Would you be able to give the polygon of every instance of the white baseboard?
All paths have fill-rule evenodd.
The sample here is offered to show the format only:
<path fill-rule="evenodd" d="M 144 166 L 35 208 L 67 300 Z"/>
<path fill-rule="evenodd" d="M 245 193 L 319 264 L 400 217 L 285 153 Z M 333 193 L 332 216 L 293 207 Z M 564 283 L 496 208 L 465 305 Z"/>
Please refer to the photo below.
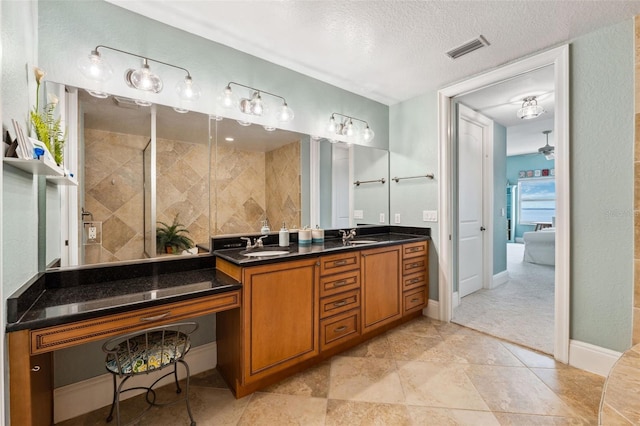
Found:
<path fill-rule="evenodd" d="M 609 372 L 622 353 L 576 340 L 570 340 L 569 351 L 569 365 L 582 369 L 607 378 Z"/>
<path fill-rule="evenodd" d="M 429 299 L 428 302 L 427 307 L 423 309 L 423 315 L 433 319 L 440 320 L 439 305 L 439 301 Z"/>
<path fill-rule="evenodd" d="M 86 380 L 54 389 L 54 422 L 58 423 L 98 409 L 111 404 L 113 396 L 113 378 L 109 372 Z M 185 358 L 192 376 L 198 373 L 212 369 L 217 365 L 217 357 L 216 342 L 211 342 L 191 349 Z M 157 372 L 133 377 L 127 383 L 126 387 L 139 386 L 148 386 L 159 377 L 172 370 L 167 368 Z M 143 393 L 143 390 L 135 390 L 122 394 L 121 400 Z M 178 375 L 181 380 L 186 374 L 185 369 L 178 366 Z M 160 382 L 159 386 L 173 381 L 173 376 L 169 376 Z"/>
<path fill-rule="evenodd" d="M 460 305 L 460 299 L 459 292 L 453 292 L 452 299 L 452 309 L 454 309 L 458 306 Z"/>
<path fill-rule="evenodd" d="M 490 283 L 490 288 L 492 289 L 497 287 L 509 281 L 509 275 L 507 270 L 498 273 L 494 275 L 493 274 L 491 285 Z"/>

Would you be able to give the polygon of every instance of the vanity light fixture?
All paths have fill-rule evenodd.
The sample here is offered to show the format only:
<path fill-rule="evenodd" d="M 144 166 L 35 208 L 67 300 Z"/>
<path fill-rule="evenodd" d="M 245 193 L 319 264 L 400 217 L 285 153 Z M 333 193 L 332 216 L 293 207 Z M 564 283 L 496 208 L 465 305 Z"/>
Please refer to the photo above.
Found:
<path fill-rule="evenodd" d="M 522 107 L 517 111 L 517 116 L 522 119 L 531 119 L 536 118 L 545 112 L 544 108 L 537 103 L 536 96 L 528 96 L 523 99 Z"/>
<path fill-rule="evenodd" d="M 356 129 L 353 121 L 355 120 L 364 123 L 365 127 L 362 132 L 362 139 L 367 142 L 371 141 L 375 135 L 374 131 L 370 127 L 367 121 L 335 112 L 331 114 L 327 129 L 331 133 L 351 137 L 356 134 Z M 336 120 L 336 116 L 342 117 L 342 120 L 338 121 Z"/>
<path fill-rule="evenodd" d="M 267 107 L 261 96 L 264 94 L 280 99 L 282 103 L 278 108 L 276 115 L 277 121 L 285 122 L 293 120 L 294 116 L 294 112 L 288 105 L 285 98 L 281 96 L 262 90 L 258 89 L 242 84 L 234 82 L 229 82 L 223 90 L 222 101 L 222 106 L 229 108 L 238 106 L 241 112 L 251 115 L 261 116 L 267 112 Z M 242 98 L 237 101 L 231 85 L 243 87 L 252 91 L 250 97 Z"/>
<path fill-rule="evenodd" d="M 189 71 L 185 68 L 147 57 L 119 49 L 103 45 L 99 45 L 86 57 L 81 58 L 78 62 L 78 66 L 83 75 L 92 80 L 100 82 L 106 81 L 111 77 L 113 70 L 100 53 L 98 49 L 106 49 L 125 54 L 137 57 L 142 59 L 142 66 L 137 69 L 131 68 L 125 71 L 125 81 L 129 86 L 139 90 L 157 93 L 161 92 L 163 88 L 163 83 L 161 78 L 156 74 L 152 72 L 149 62 L 153 62 L 182 70 L 186 72 L 185 78 L 176 85 L 176 91 L 180 99 L 184 101 L 190 101 L 197 100 L 200 96 L 201 92 L 199 87 L 194 83 Z M 104 92 L 90 91 L 89 93 L 97 97 L 104 95 Z"/>

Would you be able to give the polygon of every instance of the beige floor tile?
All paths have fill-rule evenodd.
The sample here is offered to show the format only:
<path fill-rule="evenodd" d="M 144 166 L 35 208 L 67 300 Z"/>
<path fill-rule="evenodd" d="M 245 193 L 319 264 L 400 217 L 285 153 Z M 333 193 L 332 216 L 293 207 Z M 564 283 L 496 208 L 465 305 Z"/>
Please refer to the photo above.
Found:
<path fill-rule="evenodd" d="M 261 393 L 259 392 L 254 394 L 237 425 L 303 425 L 307 426 L 320 425 L 324 425 L 327 406 L 327 400 L 323 398 L 318 398 L 293 395 L 271 394 Z"/>
<path fill-rule="evenodd" d="M 390 358 L 390 348 L 386 333 L 383 334 L 359 345 L 340 354 L 340 356 L 353 357 L 362 357 L 385 358 Z"/>
<path fill-rule="evenodd" d="M 472 364 L 480 364 L 510 366 L 523 366 L 523 364 L 503 345 L 501 341 L 492 337 L 484 335 L 448 335 L 444 337 L 446 342 L 448 349 L 457 356 Z"/>
<path fill-rule="evenodd" d="M 400 326 L 390 331 L 389 334 L 404 333 L 408 333 L 424 337 L 438 337 L 439 334 L 435 326 L 434 321 L 426 317 L 419 317 Z"/>
<path fill-rule="evenodd" d="M 404 396 L 397 370 L 395 361 L 384 359 L 348 357 L 337 356 L 331 359 L 331 374 L 329 394 L 329 399 L 337 399 L 355 401 L 387 403 L 404 403 Z"/>
<path fill-rule="evenodd" d="M 590 423 L 586 423 L 582 420 L 577 418 L 553 416 L 506 413 L 494 413 L 500 424 L 506 426 L 574 426 L 587 425 Z"/>
<path fill-rule="evenodd" d="M 502 342 L 502 344 L 526 366 L 532 368 L 566 368 L 566 365 L 555 361 L 552 356 L 508 342 Z"/>
<path fill-rule="evenodd" d="M 470 365 L 466 372 L 476 388 L 493 412 L 505 412 L 525 414 L 552 415 L 564 417 L 575 417 L 574 411 L 541 381 L 535 374 L 525 367 L 514 367 L 479 365 Z"/>
<path fill-rule="evenodd" d="M 411 405 L 489 411 L 489 408 L 465 373 L 469 365 L 457 363 L 408 362 L 398 362 L 398 370 L 404 391 L 407 404 Z"/>
<path fill-rule="evenodd" d="M 260 391 L 267 393 L 274 393 L 325 398 L 327 397 L 329 389 L 329 384 L 331 365 L 331 361 L 326 361 L 322 363 L 281 381 Z"/>
<path fill-rule="evenodd" d="M 535 374 L 564 401 L 570 406 L 582 417 L 591 422 L 597 422 L 600 402 L 605 379 L 600 376 L 570 367 L 559 369 L 531 369 Z"/>
<path fill-rule="evenodd" d="M 492 412 L 484 411 L 466 410 L 426 407 L 409 406 L 408 410 L 411 416 L 413 425 L 445 425 L 476 426 L 480 425 L 485 426 L 492 426 L 500 424 Z"/>
<path fill-rule="evenodd" d="M 633 351 L 627 351 L 616 363 L 610 372 L 607 381 L 607 386 L 605 392 L 605 402 L 625 418 L 630 420 L 634 424 L 640 424 L 640 405 L 638 402 L 638 394 L 640 391 L 640 378 L 637 373 L 640 368 L 640 353 Z"/>
<path fill-rule="evenodd" d="M 634 424 L 627 419 L 609 405 L 610 404 L 605 403 L 602 408 L 602 412 L 600 414 L 600 424 L 608 426 L 626 426 Z"/>
<path fill-rule="evenodd" d="M 195 375 L 191 376 L 190 382 L 191 386 L 198 386 L 214 388 L 223 389 L 229 389 L 226 383 L 220 374 L 217 369 L 211 369 Z"/>
<path fill-rule="evenodd" d="M 483 334 L 476 331 L 466 327 L 464 327 L 454 323 L 434 322 L 434 326 L 436 330 L 441 336 L 456 335 L 467 335 L 478 336 Z"/>
<path fill-rule="evenodd" d="M 377 425 L 382 426 L 391 425 L 398 426 L 411 425 L 412 423 L 409 413 L 405 405 L 397 404 L 386 404 L 337 400 L 329 400 L 327 405 L 326 426 L 335 426 L 342 425 L 346 426 L 355 425 Z"/>
<path fill-rule="evenodd" d="M 467 363 L 466 359 L 457 355 L 451 351 L 443 338 L 438 335 L 434 337 L 423 337 L 418 335 L 406 333 L 394 333 L 388 335 L 387 339 L 389 344 L 389 349 L 388 356 L 393 359 L 401 361 L 419 361 L 442 362 L 458 362 Z"/>

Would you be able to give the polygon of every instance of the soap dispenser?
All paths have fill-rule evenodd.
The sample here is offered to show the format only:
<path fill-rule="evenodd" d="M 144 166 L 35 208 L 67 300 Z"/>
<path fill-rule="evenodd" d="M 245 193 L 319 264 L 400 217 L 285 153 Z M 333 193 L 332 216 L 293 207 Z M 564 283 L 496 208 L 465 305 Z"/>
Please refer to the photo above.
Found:
<path fill-rule="evenodd" d="M 268 223 L 268 219 L 265 219 L 262 224 L 261 230 L 261 234 L 265 235 L 270 233 L 270 228 Z"/>
<path fill-rule="evenodd" d="M 289 245 L 289 232 L 286 226 L 285 222 L 283 222 L 281 230 L 279 232 L 279 246 L 282 247 L 288 247 Z"/>

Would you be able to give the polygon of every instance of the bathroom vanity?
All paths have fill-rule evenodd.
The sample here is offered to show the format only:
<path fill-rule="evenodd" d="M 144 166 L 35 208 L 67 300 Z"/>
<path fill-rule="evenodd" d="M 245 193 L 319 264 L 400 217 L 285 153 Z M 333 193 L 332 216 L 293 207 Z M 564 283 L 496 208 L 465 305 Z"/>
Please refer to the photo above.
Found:
<path fill-rule="evenodd" d="M 218 369 L 238 398 L 280 380 L 420 315 L 428 300 L 428 237 L 388 233 L 381 235 L 367 235 L 366 244 L 342 244 L 342 240 L 328 241 L 309 254 L 308 248 L 293 245 L 287 254 L 246 257 L 246 249 L 230 249 L 216 251 L 216 268 L 242 283 L 242 309 L 218 313 L 217 321 Z"/>
<path fill-rule="evenodd" d="M 169 261 L 156 259 L 125 264 L 52 271 L 39 275 L 9 298 L 7 305 L 11 408 L 12 425 L 48 425 L 53 423 L 53 373 L 52 360 L 54 351 L 155 326 L 216 313 L 217 367 L 237 397 L 246 395 L 317 363 L 421 314 L 428 300 L 428 230 L 422 235 L 394 233 L 387 227 L 377 227 L 346 243 L 336 236 L 326 239 L 323 244 L 299 246 L 294 239 L 287 248 L 272 247 L 269 238 L 264 251 L 278 250 L 281 254 L 271 255 L 236 247 L 217 250 L 206 256 L 180 257 Z"/>

